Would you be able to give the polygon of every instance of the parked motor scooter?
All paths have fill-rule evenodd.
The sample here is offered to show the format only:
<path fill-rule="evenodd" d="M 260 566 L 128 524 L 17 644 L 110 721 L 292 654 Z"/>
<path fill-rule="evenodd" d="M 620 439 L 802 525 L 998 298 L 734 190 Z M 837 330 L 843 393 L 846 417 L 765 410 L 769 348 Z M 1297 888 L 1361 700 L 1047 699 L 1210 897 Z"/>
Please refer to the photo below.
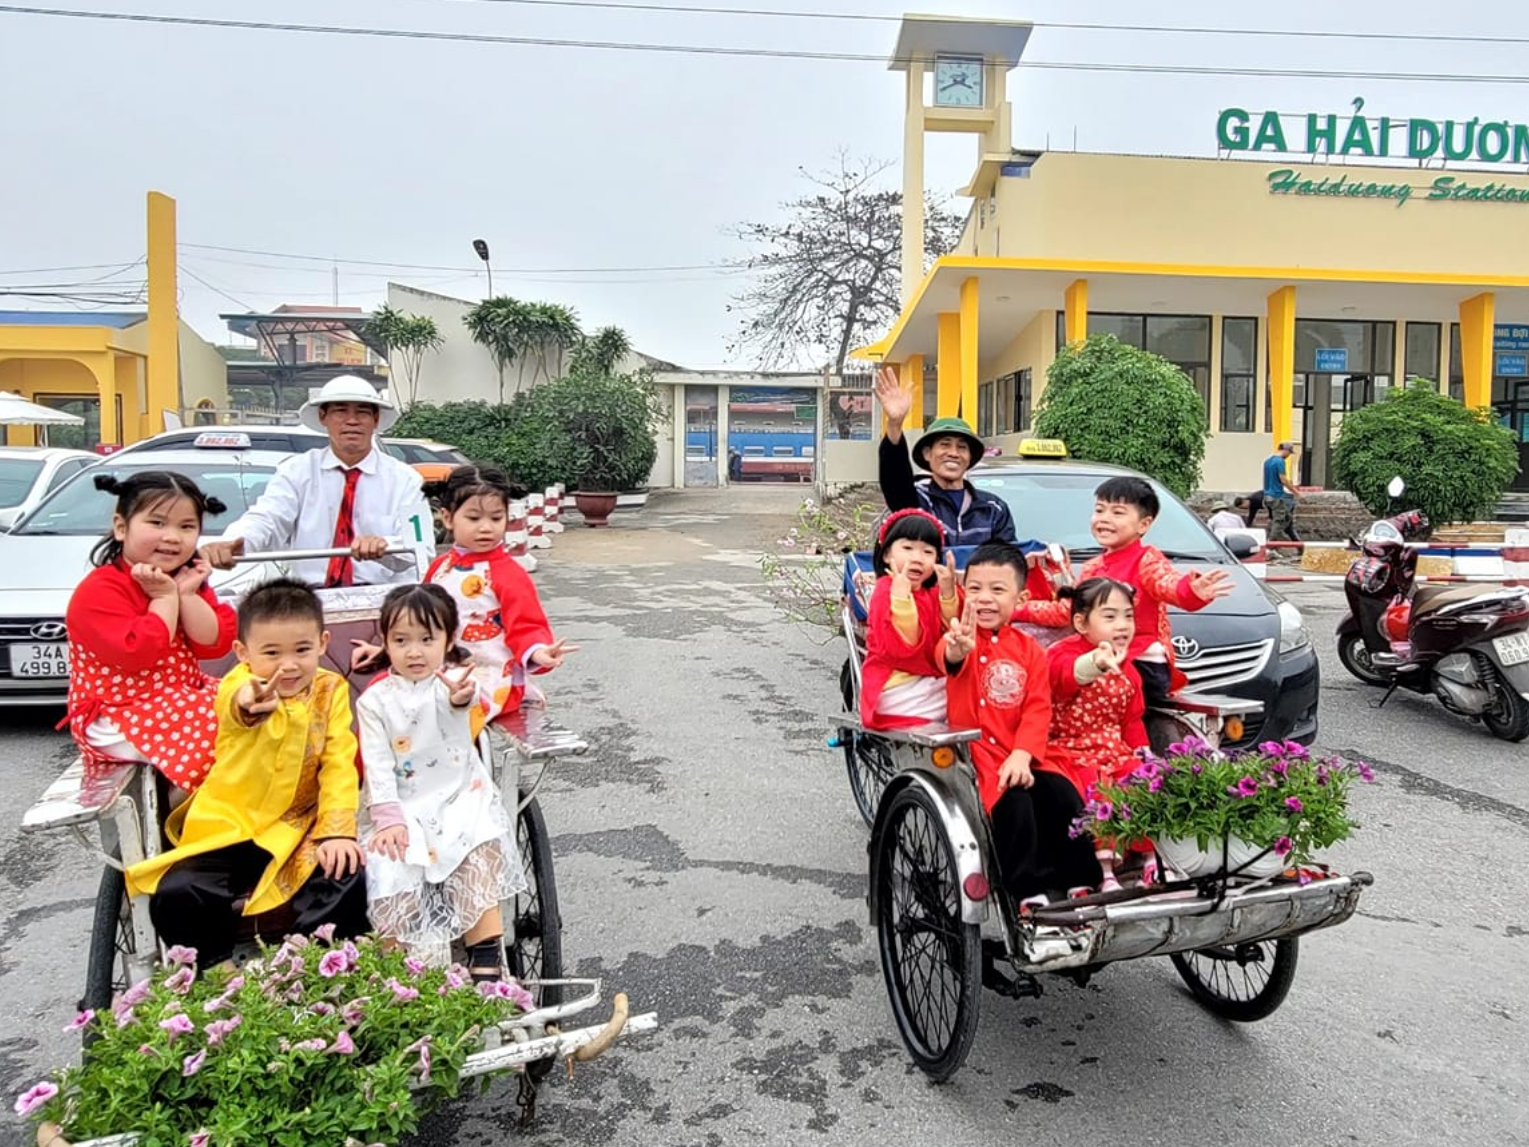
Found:
<path fill-rule="evenodd" d="M 1417 551 L 1405 544 L 1428 525 L 1422 512 L 1412 511 L 1372 524 L 1358 543 L 1361 553 L 1345 575 L 1345 590 L 1350 612 L 1337 627 L 1338 655 L 1345 668 L 1360 681 L 1389 688 L 1381 704 L 1398 688 L 1435 696 L 1451 712 L 1482 721 L 1494 736 L 1517 743 L 1529 735 L 1529 589 L 1482 585 L 1415 585 Z M 1396 478 L 1388 489 L 1395 499 L 1406 486 Z"/>

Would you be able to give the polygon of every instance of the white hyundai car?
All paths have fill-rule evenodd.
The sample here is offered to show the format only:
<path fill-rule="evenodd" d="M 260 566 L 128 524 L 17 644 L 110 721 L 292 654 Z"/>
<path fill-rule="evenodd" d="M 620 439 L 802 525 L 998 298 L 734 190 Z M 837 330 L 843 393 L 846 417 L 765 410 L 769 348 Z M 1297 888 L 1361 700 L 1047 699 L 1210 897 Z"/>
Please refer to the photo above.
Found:
<path fill-rule="evenodd" d="M 9 446 L 0 446 L 0 531 L 7 529 L 43 500 L 50 493 L 82 470 L 100 461 L 100 456 L 86 451 L 62 448 Z"/>

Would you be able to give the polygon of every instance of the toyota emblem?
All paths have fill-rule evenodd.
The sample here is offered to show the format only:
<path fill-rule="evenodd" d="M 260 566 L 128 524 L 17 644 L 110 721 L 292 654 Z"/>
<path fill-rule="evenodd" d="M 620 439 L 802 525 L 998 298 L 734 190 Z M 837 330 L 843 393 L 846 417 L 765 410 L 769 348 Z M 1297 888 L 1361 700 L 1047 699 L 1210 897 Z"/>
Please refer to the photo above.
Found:
<path fill-rule="evenodd" d="M 64 622 L 60 621 L 43 621 L 33 625 L 30 630 L 31 638 L 41 641 L 57 641 L 65 639 L 67 632 Z"/>
<path fill-rule="evenodd" d="M 1172 637 L 1172 645 L 1177 659 L 1182 662 L 1188 662 L 1197 658 L 1201 652 L 1201 646 L 1195 639 L 1181 635 Z"/>

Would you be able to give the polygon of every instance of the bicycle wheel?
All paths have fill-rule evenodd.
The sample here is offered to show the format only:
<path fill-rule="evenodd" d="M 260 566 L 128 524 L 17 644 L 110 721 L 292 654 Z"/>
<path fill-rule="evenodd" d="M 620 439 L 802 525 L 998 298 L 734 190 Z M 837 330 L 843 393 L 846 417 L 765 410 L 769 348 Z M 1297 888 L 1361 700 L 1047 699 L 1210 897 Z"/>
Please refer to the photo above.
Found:
<path fill-rule="evenodd" d="M 841 742 L 851 791 L 856 807 L 869 829 L 874 825 L 878 805 L 882 794 L 895 772 L 895 765 L 887 747 L 880 741 L 846 728 L 841 731 Z M 840 682 L 845 711 L 852 713 L 858 708 L 850 666 L 847 658 L 841 669 Z"/>
<path fill-rule="evenodd" d="M 1215 1015 L 1234 1022 L 1254 1022 L 1268 1017 L 1282 1004 L 1292 985 L 1298 960 L 1299 940 L 1292 937 L 1239 945 L 1234 948 L 1219 947 L 1172 954 L 1169 958 L 1196 1000 Z"/>
<path fill-rule="evenodd" d="M 881 965 L 895 1020 L 904 1043 L 914 1063 L 937 1083 L 950 1079 L 962 1065 L 976 1035 L 981 981 L 981 946 L 978 926 L 961 920 L 961 894 L 954 850 L 929 797 L 919 788 L 910 785 L 896 792 L 880 817 L 871 847 L 877 909 L 876 924 Z"/>
<path fill-rule="evenodd" d="M 128 958 L 137 951 L 123 872 L 108 865 L 103 869 L 96 899 L 88 953 L 84 993 L 79 1010 L 90 1009 L 102 1014 L 108 1012 L 117 996 L 129 987 L 127 967 Z M 86 1028 L 83 1035 L 84 1046 L 87 1050 L 97 1037 L 92 1028 Z"/>

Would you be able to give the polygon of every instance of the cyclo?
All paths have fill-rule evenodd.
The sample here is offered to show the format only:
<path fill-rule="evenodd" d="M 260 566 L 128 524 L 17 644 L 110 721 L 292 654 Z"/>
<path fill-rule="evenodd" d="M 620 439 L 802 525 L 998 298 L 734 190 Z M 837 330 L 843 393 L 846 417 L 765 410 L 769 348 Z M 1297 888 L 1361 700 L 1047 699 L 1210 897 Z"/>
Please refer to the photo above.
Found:
<path fill-rule="evenodd" d="M 959 1071 L 976 1035 L 981 987 L 1013 999 L 1041 997 L 1044 975 L 1063 975 L 1082 985 L 1109 963 L 1150 956 L 1167 956 L 1197 1002 L 1224 1019 L 1246 1023 L 1266 1018 L 1282 1004 L 1294 980 L 1301 934 L 1347 921 L 1372 878 L 1368 873 L 1327 873 L 1304 884 L 1294 879 L 1245 877 L 1225 868 L 1209 878 L 1179 879 L 1057 902 L 1021 917 L 998 877 L 989 823 L 978 798 L 976 778 L 967 746 L 981 733 L 934 722 L 911 730 L 868 731 L 858 717 L 868 602 L 875 579 L 869 552 L 845 557 L 841 618 L 848 654 L 840 679 L 843 706 L 830 744 L 843 750 L 855 805 L 870 828 L 868 905 L 895 1023 L 914 1064 L 938 1082 Z M 1212 746 L 1241 738 L 1243 719 L 1261 711 L 1261 703 L 1232 696 L 1181 692 L 1166 707 L 1149 709 L 1145 723 L 1154 752 L 1194 734 Z M 1062 547 L 1050 546 L 1042 566 L 1055 575 L 1071 568 Z M 1027 626 L 1044 645 L 1058 634 Z M 970 547 L 953 549 L 962 568 Z"/>
<path fill-rule="evenodd" d="M 504 1022 L 482 1050 L 469 1057 L 461 1073 L 464 1078 L 511 1070 L 522 1076 L 522 1102 L 530 1109 L 536 1085 L 558 1061 L 593 1059 L 621 1035 L 655 1029 L 656 1014 L 628 1015 L 624 996 L 618 994 L 608 1023 L 563 1031 L 560 1024 L 600 1003 L 601 981 L 563 977 L 561 922 L 549 834 L 536 796 L 553 760 L 588 752 L 586 741 L 549 719 L 541 708 L 527 707 L 487 728 L 477 742 L 516 824 L 516 840 L 528 881 L 527 889 L 502 905 L 506 970 L 531 993 L 536 1007 Z M 133 764 L 88 773 L 76 759 L 23 816 L 23 832 L 70 830 L 94 850 L 87 831 L 94 824 L 104 865 L 95 904 L 80 1010 L 105 1011 L 127 987 L 149 976 L 162 961 L 164 947 L 151 924 L 147 897 L 127 898 L 123 869 L 170 846 L 163 833 L 169 785 L 155 769 Z M 347 677 L 354 693 L 361 685 L 343 659 L 355 640 L 372 640 L 382 600 L 391 585 L 318 590 L 332 637 L 327 667 Z M 283 935 L 284 912 L 243 919 L 242 950 Z M 348 554 L 348 549 L 270 552 L 237 559 L 242 563 L 283 563 Z M 388 553 L 415 554 L 415 548 L 397 544 Z M 215 674 L 227 665 L 208 666 Z"/>

